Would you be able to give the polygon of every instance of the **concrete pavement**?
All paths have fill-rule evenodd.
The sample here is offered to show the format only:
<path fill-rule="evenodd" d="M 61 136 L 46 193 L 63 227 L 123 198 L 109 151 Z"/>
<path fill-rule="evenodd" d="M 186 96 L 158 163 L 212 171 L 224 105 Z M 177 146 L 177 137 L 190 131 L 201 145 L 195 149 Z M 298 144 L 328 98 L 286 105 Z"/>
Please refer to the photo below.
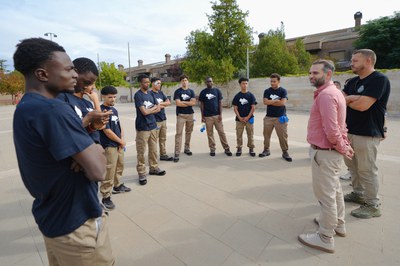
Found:
<path fill-rule="evenodd" d="M 293 159 L 292 164 L 283 160 L 276 135 L 272 139 L 271 156 L 264 158 L 250 157 L 244 147 L 242 157 L 228 157 L 224 154 L 216 132 L 217 155 L 210 158 L 206 134 L 200 132 L 201 122 L 198 108 L 192 142 L 193 157 L 182 153 L 179 163 L 161 162 L 159 166 L 168 172 L 164 177 L 149 176 L 147 186 L 140 186 L 137 181 L 134 121 L 135 109 L 131 103 L 117 105 L 128 145 L 125 158 L 125 169 L 123 181 L 134 190 L 129 193 L 111 196 L 117 208 L 110 213 L 110 234 L 117 265 L 400 265 L 400 192 L 400 153 L 398 141 L 400 137 L 400 119 L 389 118 L 389 138 L 380 144 L 378 160 L 380 183 L 380 196 L 382 200 L 382 217 L 368 220 L 361 220 L 350 216 L 350 211 L 359 205 L 346 203 L 346 217 L 348 236 L 344 238 L 335 237 L 336 253 L 329 254 L 308 248 L 298 242 L 297 237 L 301 232 L 314 232 L 317 228 L 312 221 L 319 211 L 319 207 L 313 194 L 307 144 L 305 140 L 308 114 L 289 111 L 289 152 Z M 15 106 L 0 106 L 0 192 L 2 196 L 0 203 L 0 265 L 48 265 L 43 239 L 31 214 L 32 199 L 22 183 L 18 170 L 12 138 L 12 117 Z M 224 126 L 233 154 L 236 144 L 234 114 L 232 109 L 224 109 Z M 173 154 L 175 126 L 175 106 L 167 108 L 168 126 L 167 152 Z M 255 115 L 255 141 L 257 154 L 263 150 L 262 119 L 264 112 L 260 110 Z M 352 191 L 348 181 L 342 181 L 344 192 Z"/>

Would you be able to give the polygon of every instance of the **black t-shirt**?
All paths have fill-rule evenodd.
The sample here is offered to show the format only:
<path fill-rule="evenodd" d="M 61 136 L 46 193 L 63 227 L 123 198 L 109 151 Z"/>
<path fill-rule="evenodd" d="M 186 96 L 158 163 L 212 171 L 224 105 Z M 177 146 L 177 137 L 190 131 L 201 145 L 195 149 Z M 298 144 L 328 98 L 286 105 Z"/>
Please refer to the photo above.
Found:
<path fill-rule="evenodd" d="M 106 129 L 111 129 L 120 139 L 121 137 L 121 129 L 120 122 L 118 114 L 118 112 L 114 107 L 110 106 L 100 105 L 102 111 L 106 110 L 107 111 L 111 110 L 114 114 L 110 115 L 109 123 L 106 124 Z M 102 130 L 98 132 L 100 132 L 100 142 L 103 147 L 103 148 L 110 147 L 119 147 L 119 143 L 116 142 L 110 139 L 106 136 Z"/>
<path fill-rule="evenodd" d="M 164 93 L 160 90 L 157 92 L 152 91 L 154 90 L 149 91 L 153 94 L 158 104 L 159 104 L 166 101 L 167 99 L 167 98 Z M 166 117 L 165 110 L 163 107 L 160 111 L 161 112 L 156 113 L 155 116 L 157 122 L 161 122 L 167 119 Z"/>
<path fill-rule="evenodd" d="M 98 190 L 97 182 L 90 181 L 85 175 L 83 171 L 76 172 L 71 169 L 72 155 L 79 153 L 94 143 L 82 125 L 81 121 L 68 104 L 57 99 L 49 99 L 37 93 L 26 93 L 18 105 L 14 114 L 13 127 L 14 141 L 20 173 L 24 184 L 34 199 L 32 207 L 32 212 L 41 232 L 48 237 L 57 237 L 71 233 L 83 224 L 89 219 L 101 216 L 102 210 L 97 196 Z"/>
<path fill-rule="evenodd" d="M 185 90 L 182 88 L 178 88 L 174 93 L 174 100 L 179 100 L 182 102 L 187 102 L 191 100 L 193 98 L 195 98 L 195 94 L 193 90 L 189 88 Z M 184 107 L 178 107 L 177 105 L 176 110 L 176 114 L 192 114 L 195 112 L 194 111 L 192 106 Z"/>
<path fill-rule="evenodd" d="M 274 89 L 271 87 L 264 91 L 264 95 L 263 98 L 268 98 L 266 99 L 273 100 L 285 98 L 288 99 L 286 89 L 280 87 L 276 89 Z M 286 115 L 286 107 L 284 106 L 275 106 L 269 105 L 267 106 L 266 115 L 269 117 L 280 117 L 284 115 Z"/>
<path fill-rule="evenodd" d="M 61 100 L 70 104 L 70 105 L 76 113 L 80 118 L 82 120 L 89 112 L 93 111 L 93 104 L 89 101 L 83 98 L 79 98 L 72 93 L 63 92 L 65 93 L 62 93 L 58 94 L 57 98 Z M 94 131 L 89 134 L 91 137 L 95 142 L 96 143 L 100 143 L 100 135 L 98 131 Z"/>
<path fill-rule="evenodd" d="M 222 99 L 223 99 L 221 91 L 217 88 L 206 88 L 201 91 L 201 92 L 199 96 L 199 101 L 201 101 L 202 102 L 204 107 L 203 111 L 203 115 L 206 117 L 214 116 L 216 115 L 220 115 L 219 104 Z"/>
<path fill-rule="evenodd" d="M 363 79 L 361 79 L 357 76 L 348 81 L 343 90 L 348 95 L 357 95 L 368 96 L 377 99 L 375 103 L 367 110 L 363 111 L 357 111 L 347 106 L 347 112 L 346 123 L 350 134 L 365 136 L 381 137 L 385 136 L 383 131 L 386 109 L 388 100 L 390 93 L 390 83 L 387 77 L 379 72 L 375 71 Z"/>
<path fill-rule="evenodd" d="M 137 115 L 135 123 L 136 130 L 141 131 L 149 131 L 154 129 L 157 128 L 156 120 L 154 114 L 144 115 L 142 113 L 139 108 L 143 106 L 147 109 L 153 108 L 153 107 L 158 104 L 153 94 L 148 91 L 147 94 L 143 92 L 139 90 L 135 93 L 134 98 L 136 110 Z"/>
<path fill-rule="evenodd" d="M 240 117 L 244 117 L 248 116 L 251 110 L 252 105 L 256 105 L 257 103 L 255 97 L 250 91 L 246 92 L 247 93 L 240 92 L 235 95 L 231 104 L 237 106 Z M 237 115 L 235 121 L 239 121 Z M 254 115 L 251 116 L 254 117 Z"/>

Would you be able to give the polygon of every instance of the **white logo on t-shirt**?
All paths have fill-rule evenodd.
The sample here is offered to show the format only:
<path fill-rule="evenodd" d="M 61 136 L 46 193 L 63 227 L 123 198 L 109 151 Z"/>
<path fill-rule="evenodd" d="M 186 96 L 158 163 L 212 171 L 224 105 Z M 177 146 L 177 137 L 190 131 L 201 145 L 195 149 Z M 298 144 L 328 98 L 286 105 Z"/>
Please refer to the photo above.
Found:
<path fill-rule="evenodd" d="M 159 103 L 163 102 L 163 99 L 159 98 L 156 98 L 157 102 Z"/>
<path fill-rule="evenodd" d="M 152 102 L 148 101 L 144 101 L 143 104 L 147 110 L 148 109 L 149 109 L 153 107 L 154 105 Z"/>
<path fill-rule="evenodd" d="M 206 97 L 209 99 L 207 100 L 210 100 L 216 97 L 216 96 L 210 93 L 209 93 L 207 95 L 206 93 Z"/>
<path fill-rule="evenodd" d="M 248 100 L 244 98 L 240 98 L 239 101 L 241 104 L 242 105 L 248 104 Z"/>
<path fill-rule="evenodd" d="M 119 121 L 118 116 L 114 115 L 113 115 L 111 117 L 111 121 L 117 123 L 118 123 L 118 119 Z"/>
<path fill-rule="evenodd" d="M 181 96 L 183 100 L 187 100 L 191 98 L 190 96 L 184 93 L 182 94 L 181 95 Z"/>
<path fill-rule="evenodd" d="M 83 118 L 82 115 L 83 117 L 82 112 L 83 111 L 79 110 L 81 109 L 76 106 L 74 106 L 75 111 L 81 120 Z"/>
<path fill-rule="evenodd" d="M 280 99 L 280 97 L 279 96 L 275 94 L 271 94 L 270 97 L 272 100 Z"/>

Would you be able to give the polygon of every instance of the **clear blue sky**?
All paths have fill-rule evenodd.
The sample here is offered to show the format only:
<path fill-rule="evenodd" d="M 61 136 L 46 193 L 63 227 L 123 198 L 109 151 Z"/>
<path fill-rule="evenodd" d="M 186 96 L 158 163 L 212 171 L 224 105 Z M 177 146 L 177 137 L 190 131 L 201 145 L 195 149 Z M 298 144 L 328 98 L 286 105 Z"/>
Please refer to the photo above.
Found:
<path fill-rule="evenodd" d="M 0 26 L 0 59 L 6 59 L 7 70 L 13 69 L 12 56 L 15 50 L 15 45 L 22 39 L 32 37 L 43 37 L 44 33 L 49 32 L 55 33 L 58 37 L 52 39 L 64 47 L 72 59 L 83 56 L 88 57 L 97 62 L 97 53 L 101 61 L 112 62 L 128 67 L 128 42 L 130 43 L 131 61 L 131 66 L 137 66 L 137 59 L 142 59 L 145 64 L 164 60 L 164 56 L 167 52 L 173 56 L 185 54 L 186 48 L 185 38 L 193 30 L 206 28 L 208 23 L 206 15 L 212 13 L 210 1 L 200 0 L 191 1 L 183 0 L 155 0 L 151 1 L 137 0 L 116 0 L 112 1 L 98 0 L 71 0 L 67 1 L 35 0 L 0 0 L 2 19 Z M 387 0 L 380 2 L 369 0 L 304 1 L 283 0 L 277 1 L 247 0 L 238 0 L 239 7 L 244 11 L 249 11 L 247 22 L 255 30 L 254 41 L 259 41 L 256 34 L 280 27 L 280 22 L 284 21 L 286 37 L 291 38 L 316 33 L 355 26 L 353 16 L 355 12 L 359 11 L 363 13 L 362 23 L 384 16 L 393 15 L 394 11 L 400 11 L 400 0 Z"/>

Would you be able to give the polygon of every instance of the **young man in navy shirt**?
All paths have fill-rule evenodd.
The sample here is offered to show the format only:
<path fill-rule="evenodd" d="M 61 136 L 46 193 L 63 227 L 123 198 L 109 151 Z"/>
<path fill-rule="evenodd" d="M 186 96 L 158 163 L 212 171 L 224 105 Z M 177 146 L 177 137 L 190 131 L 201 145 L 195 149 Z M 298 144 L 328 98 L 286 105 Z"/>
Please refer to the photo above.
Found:
<path fill-rule="evenodd" d="M 34 199 L 32 210 L 33 215 L 43 235 L 49 261 L 49 265 L 113 265 L 115 261 L 111 249 L 106 215 L 102 211 L 97 195 L 98 190 L 97 181 L 104 181 L 105 165 L 104 149 L 99 145 L 95 144 L 83 127 L 82 122 L 69 105 L 55 98 L 59 92 L 70 90 L 76 85 L 77 75 L 73 64 L 63 48 L 54 42 L 40 38 L 30 38 L 20 42 L 14 55 L 14 68 L 24 75 L 26 92 L 14 114 L 13 125 L 14 143 L 21 176 L 25 186 Z"/>
<path fill-rule="evenodd" d="M 162 176 L 166 174 L 166 171 L 158 168 L 157 153 L 157 126 L 155 114 L 159 112 L 160 108 L 153 94 L 148 91 L 149 90 L 150 80 L 148 76 L 143 74 L 138 76 L 138 81 L 140 84 L 140 89 L 135 93 L 134 98 L 137 116 L 135 121 L 136 135 L 137 163 L 137 170 L 139 177 L 139 185 L 146 185 L 147 183 L 145 159 L 144 156 L 147 146 L 148 146 L 149 175 L 155 175 Z"/>
<path fill-rule="evenodd" d="M 241 156 L 242 152 L 243 138 L 242 139 L 244 129 L 246 129 L 247 137 L 248 141 L 247 144 L 249 151 L 250 156 L 255 157 L 254 147 L 255 149 L 254 140 L 254 118 L 253 114 L 257 103 L 254 95 L 250 92 L 248 90 L 249 79 L 243 77 L 238 80 L 241 89 L 240 92 L 235 95 L 232 102 L 236 116 L 236 127 L 237 149 L 236 156 Z"/>
<path fill-rule="evenodd" d="M 216 145 L 213 132 L 213 127 L 215 126 L 219 136 L 222 145 L 224 149 L 225 155 L 232 156 L 226 137 L 225 133 L 223 129 L 222 116 L 222 95 L 221 91 L 217 88 L 213 88 L 213 81 L 211 77 L 206 77 L 205 82 L 207 87 L 200 92 L 199 99 L 201 103 L 201 110 L 202 122 L 206 124 L 206 128 L 208 140 L 210 151 L 210 156 L 215 156 Z"/>
<path fill-rule="evenodd" d="M 156 113 L 155 116 L 157 124 L 158 130 L 158 134 L 157 136 L 159 144 L 160 156 L 160 160 L 165 161 L 172 161 L 173 157 L 167 155 L 166 150 L 167 125 L 166 120 L 167 120 L 165 112 L 165 108 L 171 104 L 169 99 L 166 96 L 161 90 L 161 82 L 160 78 L 152 78 L 151 81 L 152 85 L 151 92 L 154 96 L 160 108 L 160 112 Z"/>
<path fill-rule="evenodd" d="M 103 205 L 106 209 L 111 210 L 115 208 L 115 206 L 111 199 L 111 194 L 117 194 L 131 191 L 131 189 L 125 186 L 121 181 L 124 168 L 124 150 L 126 144 L 124 140 L 124 132 L 119 120 L 118 112 L 114 107 L 118 92 L 116 88 L 112 86 L 107 86 L 101 89 L 101 94 L 103 99 L 103 103 L 100 107 L 102 111 L 111 111 L 112 113 L 109 123 L 106 126 L 100 133 L 100 142 L 105 151 L 105 155 L 107 160 L 106 175 L 105 180 L 101 182 L 100 191 L 103 197 L 102 201 Z"/>
<path fill-rule="evenodd" d="M 263 99 L 264 105 L 267 105 L 267 113 L 264 119 L 264 129 L 263 133 L 264 137 L 264 148 L 263 152 L 259 154 L 259 158 L 260 157 L 270 156 L 270 140 L 272 132 L 274 128 L 278 137 L 281 149 L 282 149 L 282 158 L 289 162 L 293 161 L 288 152 L 288 135 L 287 130 L 288 122 L 281 118 L 286 118 L 286 112 L 287 92 L 284 88 L 280 86 L 280 75 L 276 73 L 272 73 L 270 79 L 271 87 L 265 90 Z"/>
<path fill-rule="evenodd" d="M 185 127 L 185 135 L 184 154 L 191 156 L 190 145 L 191 135 L 193 131 L 194 123 L 194 112 L 193 107 L 196 103 L 195 94 L 193 90 L 189 88 L 189 81 L 187 75 L 180 76 L 181 87 L 174 92 L 174 98 L 176 105 L 176 110 L 177 120 L 176 124 L 175 147 L 174 162 L 178 162 L 181 149 L 182 143 L 183 128 Z"/>

